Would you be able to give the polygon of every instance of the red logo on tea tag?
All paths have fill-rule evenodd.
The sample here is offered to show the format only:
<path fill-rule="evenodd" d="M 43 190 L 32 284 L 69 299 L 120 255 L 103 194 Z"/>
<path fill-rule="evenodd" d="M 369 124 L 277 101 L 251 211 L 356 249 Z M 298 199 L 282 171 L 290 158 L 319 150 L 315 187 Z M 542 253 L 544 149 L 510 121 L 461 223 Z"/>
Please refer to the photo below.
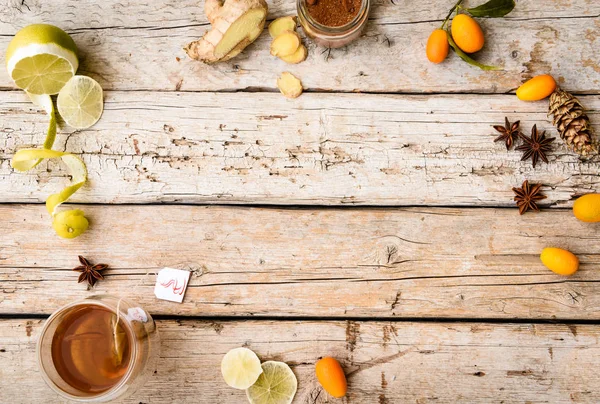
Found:
<path fill-rule="evenodd" d="M 163 268 L 158 274 L 154 292 L 156 297 L 160 299 L 181 303 L 182 303 L 189 279 L 190 275 L 190 271 L 168 268 Z"/>

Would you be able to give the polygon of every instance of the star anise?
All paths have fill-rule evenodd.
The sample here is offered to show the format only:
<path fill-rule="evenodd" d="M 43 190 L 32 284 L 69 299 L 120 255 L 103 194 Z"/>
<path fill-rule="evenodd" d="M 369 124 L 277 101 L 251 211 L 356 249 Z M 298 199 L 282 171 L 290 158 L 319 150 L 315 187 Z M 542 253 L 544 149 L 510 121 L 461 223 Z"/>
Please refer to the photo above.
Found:
<path fill-rule="evenodd" d="M 82 256 L 78 256 L 81 265 L 73 269 L 73 271 L 81 272 L 81 275 L 79 276 L 78 283 L 86 281 L 92 288 L 98 280 L 104 279 L 103 275 L 100 272 L 108 268 L 108 265 L 104 264 L 100 264 L 92 265 L 87 259 Z"/>
<path fill-rule="evenodd" d="M 494 125 L 493 128 L 501 134 L 493 142 L 504 141 L 507 149 L 508 151 L 513 145 L 515 140 L 520 134 L 520 128 L 519 130 L 520 121 L 517 121 L 512 124 L 509 121 L 507 117 L 505 117 L 505 126 L 498 125 Z"/>
<path fill-rule="evenodd" d="M 521 188 L 517 188 L 513 187 L 512 189 L 515 194 L 514 200 L 518 206 L 520 215 L 524 214 L 526 211 L 530 210 L 539 211 L 539 208 L 535 202 L 547 198 L 540 191 L 542 184 L 529 184 L 526 179 L 523 183 Z"/>
<path fill-rule="evenodd" d="M 535 124 L 532 129 L 531 137 L 528 137 L 522 134 L 520 136 L 525 143 L 515 149 L 524 152 L 521 161 L 531 158 L 534 169 L 538 160 L 539 158 L 546 163 L 549 163 L 546 154 L 547 153 L 553 150 L 551 144 L 556 138 L 545 138 L 545 131 L 539 133 Z"/>

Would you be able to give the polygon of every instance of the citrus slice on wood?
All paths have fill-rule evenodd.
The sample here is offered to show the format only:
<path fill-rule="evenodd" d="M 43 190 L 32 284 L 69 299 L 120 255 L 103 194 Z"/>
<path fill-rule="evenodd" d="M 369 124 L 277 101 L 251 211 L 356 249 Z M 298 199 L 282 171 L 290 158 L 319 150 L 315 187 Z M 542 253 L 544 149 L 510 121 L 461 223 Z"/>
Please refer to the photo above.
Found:
<path fill-rule="evenodd" d="M 223 358 L 221 364 L 221 372 L 226 383 L 231 387 L 238 389 L 244 390 L 253 385 L 259 377 L 263 371 L 261 367 L 260 360 L 254 352 L 246 348 L 236 348 L 229 351 Z"/>
<path fill-rule="evenodd" d="M 297 390 L 297 379 L 293 372 L 287 364 L 282 362 L 268 361 L 262 364 L 263 372 L 255 383 L 247 389 L 247 396 L 251 404 L 291 404 Z"/>
<path fill-rule="evenodd" d="M 77 75 L 71 78 L 60 91 L 57 98 L 57 106 L 60 115 L 69 126 L 78 129 L 86 129 L 94 125 L 100 118 L 103 112 L 103 91 L 99 84 L 93 79 L 89 77 Z"/>

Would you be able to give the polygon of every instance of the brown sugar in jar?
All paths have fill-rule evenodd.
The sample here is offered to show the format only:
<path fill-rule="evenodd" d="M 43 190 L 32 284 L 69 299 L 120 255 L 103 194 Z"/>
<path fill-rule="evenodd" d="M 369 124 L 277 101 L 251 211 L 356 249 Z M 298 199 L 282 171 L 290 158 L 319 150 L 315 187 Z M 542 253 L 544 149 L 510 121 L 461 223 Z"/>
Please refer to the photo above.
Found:
<path fill-rule="evenodd" d="M 370 4 L 371 0 L 297 0 L 297 7 L 298 19 L 306 35 L 312 39 L 318 45 L 330 48 L 337 48 L 345 46 L 360 37 L 362 32 L 368 23 L 368 16 L 370 9 Z"/>
<path fill-rule="evenodd" d="M 307 0 L 307 6 L 308 12 L 316 22 L 325 26 L 332 27 L 338 27 L 346 25 L 352 21 L 360 11 L 362 0 Z"/>

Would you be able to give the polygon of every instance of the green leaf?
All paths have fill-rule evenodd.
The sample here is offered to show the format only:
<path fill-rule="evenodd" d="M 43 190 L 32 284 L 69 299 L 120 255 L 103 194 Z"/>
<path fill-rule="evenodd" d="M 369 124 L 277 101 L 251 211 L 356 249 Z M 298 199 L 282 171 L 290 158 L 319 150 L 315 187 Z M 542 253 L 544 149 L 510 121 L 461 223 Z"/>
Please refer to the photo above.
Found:
<path fill-rule="evenodd" d="M 460 49 L 456 44 L 452 38 L 449 32 L 447 32 L 447 36 L 449 44 L 458 56 L 466 62 L 483 70 L 487 71 L 496 70 L 500 70 L 501 68 L 496 66 L 486 65 L 476 61 L 469 56 Z"/>
<path fill-rule="evenodd" d="M 468 13 L 475 17 L 493 17 L 491 18 L 503 17 L 509 13 L 514 9 L 515 5 L 515 0 L 491 0 L 486 3 L 477 7 L 473 8 L 465 9 Z"/>

